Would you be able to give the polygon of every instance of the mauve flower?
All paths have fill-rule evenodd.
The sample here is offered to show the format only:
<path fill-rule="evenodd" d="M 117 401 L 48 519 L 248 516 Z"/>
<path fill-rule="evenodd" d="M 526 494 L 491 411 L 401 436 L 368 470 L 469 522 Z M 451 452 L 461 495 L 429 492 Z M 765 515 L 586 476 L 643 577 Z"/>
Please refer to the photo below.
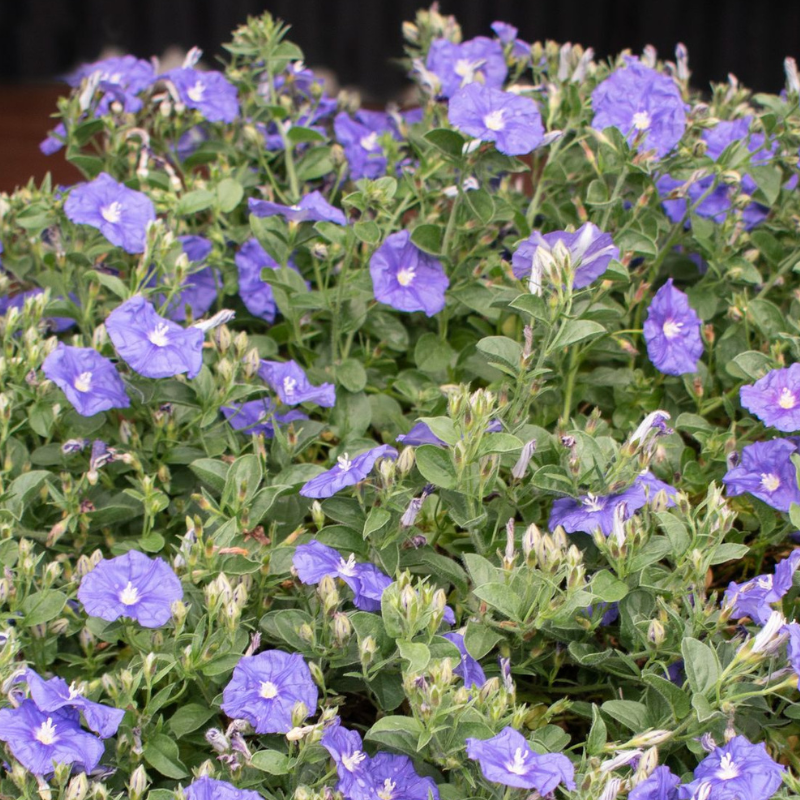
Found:
<path fill-rule="evenodd" d="M 509 726 L 498 734 L 489 740 L 482 740 L 471 738 L 466 738 L 466 751 L 469 758 L 479 762 L 483 776 L 490 782 L 525 789 L 536 789 L 541 796 L 553 792 L 562 782 L 569 791 L 575 789 L 573 765 L 565 755 L 556 753 L 541 755 L 534 752 L 523 735 Z"/>
<path fill-rule="evenodd" d="M 702 356 L 704 348 L 700 333 L 701 327 L 701 320 L 689 303 L 687 295 L 674 287 L 672 277 L 658 290 L 648 309 L 648 315 L 643 326 L 648 355 L 652 363 L 660 372 L 670 375 L 677 375 L 696 372 L 698 360 Z"/>
<path fill-rule="evenodd" d="M 269 201 L 250 198 L 248 204 L 250 212 L 257 217 L 265 217 L 280 215 L 292 222 L 317 221 L 328 221 L 340 225 L 347 225 L 347 220 L 343 211 L 331 205 L 319 191 L 314 191 L 302 198 L 297 205 L 289 206 Z"/>
<path fill-rule="evenodd" d="M 462 678 L 465 686 L 469 688 L 473 686 L 480 688 L 486 681 L 486 677 L 480 663 L 469 654 L 466 648 L 464 636 L 460 633 L 454 631 L 442 634 L 443 637 L 453 643 L 458 649 L 461 655 L 460 663 L 454 668 L 453 672 Z"/>
<path fill-rule="evenodd" d="M 205 267 L 187 276 L 181 285 L 180 293 L 172 299 L 165 315 L 175 322 L 185 322 L 187 318 L 187 306 L 193 319 L 198 319 L 207 313 L 217 299 L 219 289 L 223 285 L 219 271 L 209 267 Z M 200 235 L 186 235 L 178 237 L 184 252 L 191 263 L 201 264 L 211 255 L 212 243 Z M 158 301 L 162 305 L 166 298 L 159 294 Z"/>
<path fill-rule="evenodd" d="M 681 782 L 679 777 L 673 774 L 667 766 L 659 766 L 644 780 L 636 785 L 629 793 L 628 800 L 677 800 L 677 789 Z"/>
<path fill-rule="evenodd" d="M 39 710 L 46 713 L 57 711 L 64 708 L 72 708 L 81 712 L 88 727 L 104 739 L 115 735 L 125 714 L 124 710 L 88 700 L 73 686 L 69 686 L 62 678 L 54 677 L 46 681 L 31 669 L 27 669 L 18 680 L 26 682 L 29 688 L 31 698 Z"/>
<path fill-rule="evenodd" d="M 367 775 L 367 770 L 370 760 L 369 756 L 363 751 L 363 744 L 360 734 L 356 731 L 348 730 L 342 726 L 338 716 L 325 730 L 321 738 L 320 743 L 329 753 L 334 760 L 339 778 L 337 789 L 349 798 L 352 788 L 359 785 L 366 787 L 370 785 Z"/>
<path fill-rule="evenodd" d="M 392 583 L 392 579 L 379 570 L 376 566 L 370 563 L 357 563 L 352 553 L 346 561 L 336 550 L 316 541 L 296 547 L 293 559 L 293 565 L 301 582 L 308 585 L 316 585 L 325 577 L 341 578 L 354 592 L 354 603 L 358 609 L 373 612 L 380 611 L 383 591 Z"/>
<path fill-rule="evenodd" d="M 242 657 L 234 669 L 232 678 L 223 691 L 222 710 L 229 718 L 247 720 L 257 733 L 286 733 L 294 727 L 293 712 L 298 703 L 304 703 L 308 714 L 313 714 L 317 709 L 318 691 L 305 660 L 299 653 L 289 654 L 279 650 L 267 650 L 256 655 Z"/>
<path fill-rule="evenodd" d="M 774 369 L 753 384 L 742 386 L 740 390 L 740 398 L 743 406 L 757 417 L 766 425 L 784 432 L 800 431 L 800 363 L 796 363 L 787 368 Z"/>
<path fill-rule="evenodd" d="M 723 222 L 731 207 L 731 202 L 729 194 L 729 187 L 725 185 L 719 185 L 709 193 L 714 180 L 713 176 L 706 176 L 691 183 L 686 190 L 685 197 L 668 197 L 672 191 L 684 185 L 684 181 L 676 179 L 668 175 L 662 175 L 656 181 L 656 186 L 662 199 L 662 205 L 668 218 L 674 223 L 678 223 L 686 217 L 687 211 L 687 201 L 692 207 L 694 212 L 699 216 L 710 218 L 719 223 Z M 690 227 L 688 218 L 685 227 Z"/>
<path fill-rule="evenodd" d="M 96 768 L 104 752 L 104 746 L 101 740 L 81 729 L 78 712 L 68 708 L 47 712 L 39 710 L 33 700 L 24 700 L 18 708 L 0 708 L 0 740 L 7 743 L 10 751 L 20 764 L 36 776 L 48 776 L 54 772 L 54 764 L 73 764 L 89 773 Z"/>
<path fill-rule="evenodd" d="M 573 288 L 580 289 L 589 285 L 606 271 L 611 260 L 619 258 L 619 249 L 615 246 L 611 235 L 602 232 L 594 223 L 587 222 L 573 233 L 558 231 L 546 234 L 535 231 L 525 240 L 519 244 L 511 259 L 514 275 L 521 279 L 536 271 L 539 275 L 546 274 L 543 261 L 552 257 L 553 247 L 560 241 L 569 253 L 574 273 Z"/>
<path fill-rule="evenodd" d="M 192 68 L 182 67 L 170 71 L 159 77 L 171 82 L 175 87 L 181 100 L 187 107 L 198 110 L 205 119 L 211 122 L 233 122 L 239 114 L 239 105 L 236 87 L 219 71 L 202 71 Z"/>
<path fill-rule="evenodd" d="M 106 330 L 118 353 L 129 366 L 141 375 L 151 378 L 166 378 L 185 372 L 190 380 L 198 374 L 202 366 L 203 331 L 195 327 L 184 328 L 177 324 L 158 315 L 150 302 L 140 295 L 136 295 L 113 310 L 105 320 Z"/>
<path fill-rule="evenodd" d="M 795 444 L 785 439 L 775 439 L 767 442 L 756 442 L 743 448 L 740 462 L 726 473 L 723 479 L 728 496 L 737 496 L 746 492 L 751 494 L 777 510 L 788 512 L 792 503 L 800 503 L 800 490 L 797 485 L 796 470 L 790 456 L 797 450 Z"/>
<path fill-rule="evenodd" d="M 263 800 L 262 795 L 254 790 L 238 789 L 228 782 L 211 778 L 205 775 L 196 779 L 182 790 L 185 800 Z"/>
<path fill-rule="evenodd" d="M 447 444 L 437 437 L 426 423 L 422 422 L 417 422 L 409 431 L 407 434 L 401 434 L 396 437 L 396 441 L 409 446 L 430 445 L 441 446 L 443 447 Z"/>
<path fill-rule="evenodd" d="M 505 80 L 508 72 L 502 46 L 499 42 L 485 37 L 477 37 L 462 43 L 457 44 L 446 39 L 436 39 L 431 43 L 426 62 L 426 68 L 437 76 L 441 83 L 441 95 L 450 99 L 460 88 L 476 82 L 491 88 L 501 88 Z"/>
<path fill-rule="evenodd" d="M 89 417 L 108 409 L 130 407 L 130 400 L 126 393 L 124 384 L 112 362 L 91 348 L 74 347 L 60 343 L 47 357 L 42 366 L 45 376 L 56 384 L 64 393 L 71 404 L 80 415 Z"/>
<path fill-rule="evenodd" d="M 152 63 L 131 55 L 113 57 L 99 61 L 82 65 L 65 79 L 71 87 L 78 87 L 84 79 L 97 80 L 97 89 L 105 93 L 96 110 L 97 116 L 108 113 L 113 102 L 119 102 L 125 113 L 135 113 L 141 110 L 143 103 L 137 95 L 155 81 L 155 71 Z"/>
<path fill-rule="evenodd" d="M 357 180 L 363 178 L 376 179 L 386 174 L 387 160 L 378 138 L 383 131 L 376 130 L 361 122 L 354 120 L 346 112 L 341 112 L 334 118 L 334 131 L 337 141 L 342 145 L 349 168 L 351 178 Z M 386 131 L 390 131 L 387 124 Z"/>
<path fill-rule="evenodd" d="M 373 254 L 370 260 L 370 272 L 376 299 L 400 311 L 408 312 L 421 311 L 430 317 L 442 310 L 445 305 L 445 293 L 449 285 L 449 280 L 440 262 L 415 246 L 411 240 L 409 231 L 403 230 L 388 235 L 382 244 Z"/>
<path fill-rule="evenodd" d="M 146 194 L 133 190 L 118 182 L 103 171 L 91 182 L 77 184 L 71 188 L 64 206 L 65 215 L 74 223 L 85 224 L 98 229 L 108 241 L 129 253 L 139 253 L 144 252 L 148 225 L 156 218 L 153 203 Z"/>
<path fill-rule="evenodd" d="M 782 777 L 785 767 L 776 763 L 769 755 L 764 743 L 753 744 L 742 736 L 737 736 L 722 747 L 718 747 L 703 760 L 694 771 L 694 781 L 679 787 L 677 796 L 682 800 L 692 800 L 703 784 L 709 784 L 711 788 L 705 800 L 769 800 L 782 784 Z"/>
<path fill-rule="evenodd" d="M 367 781 L 372 785 L 368 788 L 356 784 L 350 791 L 349 800 L 439 800 L 438 788 L 432 778 L 418 776 L 410 758 L 403 755 L 397 755 L 385 752 L 379 752 L 367 762 Z"/>
<path fill-rule="evenodd" d="M 176 154 L 180 161 L 183 161 L 190 157 L 198 148 L 201 144 L 209 139 L 209 134 L 205 127 L 198 125 L 191 128 L 181 135 L 178 141 L 174 144 Z"/>
<path fill-rule="evenodd" d="M 642 64 L 637 58 L 628 56 L 625 67 L 617 70 L 596 87 L 592 94 L 592 105 L 594 112 L 592 127 L 600 131 L 608 127 L 616 127 L 632 142 L 639 133 L 643 135 L 643 150 L 654 149 L 659 157 L 664 157 L 675 147 L 683 135 L 686 125 L 685 105 L 677 86 L 672 79 Z"/>
<path fill-rule="evenodd" d="M 800 549 L 796 549 L 786 558 L 776 564 L 773 575 L 767 574 L 761 575 L 741 584 L 732 581 L 726 590 L 723 603 L 724 607 L 732 607 L 731 617 L 736 618 L 749 617 L 761 625 L 765 625 L 773 610 L 770 604 L 777 603 L 792 587 L 794 574 L 800 565 Z"/>
<path fill-rule="evenodd" d="M 287 424 L 295 420 L 308 419 L 307 415 L 295 410 L 281 414 L 276 412 L 274 403 L 267 397 L 238 404 L 234 403 L 228 406 L 222 406 L 220 410 L 233 429 L 248 434 L 260 434 L 271 439 L 274 435 L 274 426 L 276 422 Z"/>
<path fill-rule="evenodd" d="M 291 406 L 306 402 L 312 402 L 322 407 L 333 407 L 336 401 L 334 384 L 326 383 L 315 386 L 311 384 L 301 367 L 295 361 L 279 362 L 262 360 L 257 374 L 274 389 L 283 403 Z"/>
<path fill-rule="evenodd" d="M 57 152 L 63 148 L 67 137 L 67 130 L 63 123 L 58 123 L 51 133 L 39 144 L 39 148 L 43 155 L 51 155 Z"/>
<path fill-rule="evenodd" d="M 271 324 L 274 320 L 277 312 L 277 308 L 272 290 L 269 284 L 261 279 L 261 273 L 264 268 L 280 269 L 280 265 L 269 255 L 255 238 L 251 238 L 243 244 L 235 257 L 239 280 L 239 294 L 245 306 L 250 313 L 265 320 Z M 288 267 L 296 271 L 296 266 L 289 260 Z"/>
<path fill-rule="evenodd" d="M 783 626 L 783 632 L 788 636 L 787 649 L 787 656 L 789 664 L 800 677 L 800 624 L 793 622 Z"/>
<path fill-rule="evenodd" d="M 110 559 L 104 559 L 81 579 L 77 595 L 87 614 L 111 622 L 123 617 L 135 619 L 142 627 L 153 628 L 162 626 L 170 620 L 172 603 L 183 598 L 181 582 L 167 563 L 161 558 L 151 559 L 137 551 L 131 550 L 123 555 Z"/>
<path fill-rule="evenodd" d="M 621 504 L 625 504 L 624 520 L 630 518 L 634 512 L 643 507 L 648 501 L 643 482 L 636 482 L 622 493 L 606 496 L 588 494 L 577 499 L 569 497 L 554 500 L 548 525 L 551 530 L 560 525 L 567 533 L 584 532 L 592 535 L 598 527 L 606 537 L 613 531 L 614 510 Z"/>
<path fill-rule="evenodd" d="M 665 482 L 660 480 L 649 471 L 645 470 L 636 477 L 635 484 L 645 490 L 647 501 L 652 503 L 659 492 L 664 492 L 666 496 L 666 507 L 674 507 L 678 490 Z"/>
<path fill-rule="evenodd" d="M 321 499 L 329 497 L 346 487 L 358 483 L 366 478 L 378 458 L 396 459 L 398 454 L 396 449 L 388 445 L 381 445 L 356 456 L 351 460 L 346 453 L 338 458 L 337 465 L 331 469 L 316 476 L 309 481 L 299 490 L 299 494 L 306 497 L 317 499 Z"/>
<path fill-rule="evenodd" d="M 512 45 L 511 52 L 511 56 L 515 59 L 522 61 L 527 61 L 531 59 L 531 46 L 526 42 L 517 38 L 518 33 L 518 29 L 512 25 L 501 21 L 495 21 L 490 26 L 492 30 L 497 36 L 500 42 L 504 45 Z"/>
<path fill-rule="evenodd" d="M 448 119 L 454 127 L 474 138 L 487 142 L 495 142 L 498 151 L 507 155 L 525 155 L 538 147 L 543 141 L 544 131 L 539 110 L 535 102 L 531 99 L 471 82 L 451 97 L 448 109 Z"/>

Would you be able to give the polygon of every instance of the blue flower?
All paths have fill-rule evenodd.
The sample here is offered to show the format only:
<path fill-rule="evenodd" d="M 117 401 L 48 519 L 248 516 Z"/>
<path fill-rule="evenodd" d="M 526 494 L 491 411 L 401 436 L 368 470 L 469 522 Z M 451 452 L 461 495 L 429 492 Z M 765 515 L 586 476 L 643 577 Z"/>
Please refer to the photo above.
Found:
<path fill-rule="evenodd" d="M 295 361 L 281 362 L 262 360 L 258 372 L 259 376 L 265 381 L 277 392 L 280 399 L 284 404 L 292 406 L 305 402 L 312 402 L 323 407 L 333 407 L 335 403 L 335 389 L 332 383 L 324 383 L 318 386 L 311 385 L 301 367 Z"/>
<path fill-rule="evenodd" d="M 368 787 L 370 783 L 367 773 L 370 761 L 369 756 L 364 752 L 361 737 L 357 731 L 348 730 L 342 726 L 338 717 L 326 728 L 319 743 L 327 750 L 335 762 L 339 781 L 336 789 L 350 799 L 354 787 Z"/>
<path fill-rule="evenodd" d="M 51 134 L 50 134 L 38 145 L 42 154 L 48 156 L 57 152 L 63 148 L 67 137 L 67 130 L 63 123 L 58 123 Z"/>
<path fill-rule="evenodd" d="M 341 112 L 334 118 L 334 131 L 337 141 L 342 145 L 349 168 L 351 178 L 357 180 L 362 178 L 377 179 L 386 173 L 387 159 L 378 138 L 383 131 L 376 130 L 359 121 L 354 120 L 346 112 Z M 387 125 L 386 132 L 390 130 Z"/>
<path fill-rule="evenodd" d="M 175 322 L 185 322 L 187 318 L 187 307 L 193 320 L 197 320 L 209 311 L 216 300 L 222 283 L 219 271 L 209 267 L 205 267 L 187 276 L 182 283 L 180 293 L 172 299 L 165 315 Z M 178 236 L 184 252 L 191 263 L 202 264 L 210 255 L 212 248 L 211 242 L 201 236 L 195 235 Z M 158 295 L 158 303 L 163 304 L 167 298 L 163 295 Z"/>
<path fill-rule="evenodd" d="M 448 109 L 448 119 L 454 127 L 474 138 L 486 142 L 495 142 L 498 151 L 507 155 L 526 155 L 538 147 L 544 139 L 544 129 L 538 107 L 533 100 L 476 83 L 470 83 L 451 97 Z"/>
<path fill-rule="evenodd" d="M 598 527 L 606 537 L 612 532 L 613 526 L 614 510 L 622 503 L 626 505 L 625 520 L 631 517 L 634 512 L 643 507 L 647 501 L 644 488 L 640 483 L 635 483 L 623 492 L 605 497 L 592 494 L 585 495 L 577 499 L 569 497 L 554 500 L 548 525 L 551 530 L 558 526 L 571 533 L 581 531 L 592 535 Z"/>
<path fill-rule="evenodd" d="M 144 627 L 153 628 L 162 626 L 170 620 L 172 603 L 183 598 L 183 591 L 180 581 L 168 564 L 161 558 L 151 559 L 137 551 L 131 550 L 123 555 L 110 559 L 104 559 L 81 580 L 77 595 L 87 614 L 109 621 L 115 621 L 121 617 L 132 618 Z"/>
<path fill-rule="evenodd" d="M 445 292 L 449 285 L 449 280 L 440 262 L 414 245 L 407 230 L 389 234 L 370 258 L 370 268 L 375 298 L 397 310 L 406 312 L 423 311 L 429 318 L 445 307 Z"/>
<path fill-rule="evenodd" d="M 373 612 L 380 611 L 383 591 L 392 583 L 392 579 L 379 570 L 376 566 L 370 563 L 356 563 L 354 553 L 346 560 L 334 549 L 316 541 L 312 541 L 308 544 L 300 545 L 296 548 L 293 558 L 293 565 L 301 582 L 310 585 L 315 585 L 327 576 L 340 578 L 354 591 L 354 605 L 361 610 Z"/>
<path fill-rule="evenodd" d="M 347 225 L 346 215 L 339 209 L 328 203 L 320 191 L 314 191 L 301 199 L 297 205 L 287 206 L 269 201 L 250 198 L 248 203 L 250 212 L 258 217 L 264 217 L 280 215 L 292 222 L 315 221 L 328 221 L 340 225 Z"/>
<path fill-rule="evenodd" d="M 211 122 L 233 122 L 239 114 L 239 105 L 236 87 L 230 83 L 222 73 L 217 71 L 202 71 L 191 68 L 182 67 L 167 72 L 161 78 L 172 82 L 176 89 L 181 100 L 187 107 L 198 110 L 205 119 Z"/>
<path fill-rule="evenodd" d="M 136 113 L 141 110 L 143 103 L 137 95 L 152 84 L 155 79 L 155 72 L 152 63 L 131 55 L 125 55 L 82 65 L 65 79 L 71 87 L 77 87 L 86 79 L 97 80 L 97 88 L 105 93 L 96 110 L 97 116 L 108 113 L 113 102 L 119 102 L 125 113 Z"/>
<path fill-rule="evenodd" d="M 382 445 L 371 449 L 355 457 L 351 460 L 346 453 L 338 458 L 337 465 L 331 469 L 316 476 L 309 481 L 300 489 L 299 494 L 306 497 L 317 499 L 321 499 L 329 497 L 346 487 L 358 483 L 366 478 L 378 458 L 386 458 L 395 459 L 398 454 L 396 449 L 388 445 Z"/>
<path fill-rule="evenodd" d="M 782 784 L 782 777 L 785 767 L 774 762 L 767 752 L 765 743 L 753 744 L 742 736 L 736 736 L 723 747 L 718 747 L 703 760 L 694 771 L 694 781 L 679 787 L 677 796 L 682 800 L 689 800 L 696 797 L 700 787 L 707 783 L 710 787 L 710 792 L 702 795 L 708 800 L 769 800 Z"/>
<path fill-rule="evenodd" d="M 130 253 L 144 252 L 148 225 L 156 219 L 153 203 L 146 194 L 131 189 L 119 183 L 103 171 L 92 182 L 76 184 L 70 191 L 64 206 L 65 215 L 74 223 L 85 224 L 98 229 L 110 243 Z"/>
<path fill-rule="evenodd" d="M 761 575 L 741 584 L 732 581 L 726 590 L 723 603 L 724 607 L 732 607 L 731 616 L 735 618 L 749 617 L 761 625 L 765 625 L 773 610 L 770 604 L 777 603 L 792 587 L 794 574 L 800 565 L 800 549 L 795 549 L 789 556 L 776 564 L 773 575 Z"/>
<path fill-rule="evenodd" d="M 490 26 L 492 30 L 496 35 L 501 43 L 506 46 L 511 44 L 511 56 L 515 59 L 521 61 L 530 61 L 531 57 L 531 46 L 526 42 L 517 38 L 518 30 L 515 26 L 509 24 L 501 21 L 495 21 Z"/>
<path fill-rule="evenodd" d="M 228 782 L 211 778 L 203 774 L 182 790 L 185 800 L 263 800 L 262 795 L 254 790 L 238 789 Z"/>
<path fill-rule="evenodd" d="M 223 691 L 222 710 L 229 718 L 247 720 L 257 733 L 287 733 L 299 720 L 293 720 L 293 713 L 300 702 L 305 706 L 306 715 L 313 714 L 317 708 L 318 692 L 307 664 L 300 654 L 290 654 L 277 650 L 268 650 L 253 656 L 243 656 L 235 667 L 231 679 Z"/>
<path fill-rule="evenodd" d="M 479 662 L 470 655 L 466 648 L 463 634 L 454 631 L 442 634 L 443 638 L 447 639 L 453 643 L 458 649 L 461 655 L 461 662 L 453 669 L 454 673 L 462 678 L 465 686 L 469 688 L 473 686 L 480 688 L 487 681 L 483 670 Z"/>
<path fill-rule="evenodd" d="M 367 775 L 372 787 L 370 791 L 363 791 L 359 788 L 351 790 L 351 800 L 439 800 L 438 788 L 432 778 L 418 776 L 410 757 L 383 752 L 379 752 L 369 760 L 367 767 Z"/>
<path fill-rule="evenodd" d="M 677 800 L 678 796 L 677 789 L 681 782 L 679 777 L 673 774 L 667 766 L 659 766 L 644 780 L 638 784 L 628 795 L 628 800 Z"/>
<path fill-rule="evenodd" d="M 440 446 L 444 447 L 447 444 L 433 434 L 429 426 L 423 422 L 417 422 L 409 431 L 407 434 L 401 434 L 396 437 L 396 441 L 409 446 L 430 445 Z"/>
<path fill-rule="evenodd" d="M 701 320 L 689 303 L 687 295 L 673 286 L 672 277 L 658 290 L 648 309 L 648 315 L 643 326 L 648 355 L 652 363 L 660 372 L 670 375 L 678 375 L 697 372 L 697 362 L 703 354 L 704 348 L 701 336 Z"/>
<path fill-rule="evenodd" d="M 752 385 L 741 386 L 740 395 L 742 405 L 761 420 L 764 424 L 784 432 L 800 431 L 800 363 L 796 363 L 787 368 L 773 370 Z"/>
<path fill-rule="evenodd" d="M 486 37 L 477 37 L 462 43 L 457 44 L 446 39 L 436 39 L 431 43 L 426 62 L 426 68 L 437 76 L 441 83 L 441 95 L 450 99 L 460 88 L 477 83 L 496 90 L 502 87 L 508 72 L 503 49 L 500 43 Z"/>
<path fill-rule="evenodd" d="M 115 735 L 126 711 L 86 699 L 74 686 L 68 686 L 64 680 L 58 677 L 45 680 L 31 669 L 26 669 L 19 680 L 27 683 L 31 698 L 39 710 L 46 713 L 57 711 L 64 708 L 72 708 L 81 711 L 88 727 L 104 739 Z"/>
<path fill-rule="evenodd" d="M 76 411 L 83 416 L 92 416 L 102 411 L 114 408 L 125 408 L 130 406 L 130 401 L 126 393 L 124 384 L 112 362 L 91 348 L 74 347 L 59 343 L 55 350 L 48 355 L 42 366 L 45 376 L 60 388 Z"/>
<path fill-rule="evenodd" d="M 42 288 L 35 288 L 17 294 L 13 296 L 7 296 L 0 298 L 0 316 L 5 315 L 12 307 L 22 311 L 27 300 L 43 294 Z M 44 320 L 49 330 L 55 333 L 61 333 L 67 331 L 75 325 L 75 320 L 69 317 L 48 317 Z M 77 299 L 74 295 L 70 294 L 70 299 L 77 304 Z"/>
<path fill-rule="evenodd" d="M 479 762 L 483 776 L 490 782 L 520 788 L 537 790 L 541 795 L 546 795 L 554 791 L 561 782 L 570 790 L 575 789 L 574 776 L 574 767 L 567 757 L 562 754 L 537 754 L 530 747 L 526 739 L 517 731 L 510 727 L 506 728 L 488 741 L 471 738 L 466 738 L 466 751 L 469 758 Z"/>
<path fill-rule="evenodd" d="M 166 378 L 185 372 L 190 379 L 198 374 L 202 366 L 203 331 L 195 327 L 184 328 L 177 324 L 158 315 L 152 304 L 141 295 L 137 295 L 124 302 L 110 313 L 105 322 L 107 332 L 118 353 L 129 366 L 141 375 L 151 378 Z"/>
<path fill-rule="evenodd" d="M 796 621 L 784 626 L 782 630 L 788 637 L 787 650 L 787 655 L 790 667 L 800 676 L 800 625 Z"/>
<path fill-rule="evenodd" d="M 280 269 L 280 265 L 269 255 L 255 238 L 251 238 L 243 244 L 235 257 L 239 280 L 239 294 L 245 306 L 251 314 L 272 323 L 276 317 L 277 308 L 272 290 L 269 284 L 262 280 L 261 273 L 264 268 Z M 297 271 L 293 263 L 289 260 L 288 267 Z"/>
<path fill-rule="evenodd" d="M 17 709 L 0 708 L 0 740 L 7 743 L 10 751 L 20 764 L 35 775 L 48 776 L 54 772 L 54 764 L 73 764 L 88 772 L 96 768 L 104 752 L 104 746 L 101 740 L 80 728 L 78 711 L 68 708 L 47 712 L 39 710 L 33 700 L 24 700 Z"/>
<path fill-rule="evenodd" d="M 625 67 L 617 70 L 596 87 L 592 94 L 592 105 L 594 112 L 592 127 L 598 130 L 616 126 L 631 144 L 637 135 L 642 135 L 642 146 L 644 150 L 655 150 L 658 157 L 663 158 L 675 147 L 683 135 L 686 125 L 685 105 L 675 82 L 670 78 L 642 64 L 634 57 L 627 56 Z"/>
<path fill-rule="evenodd" d="M 227 406 L 222 406 L 220 409 L 228 422 L 234 430 L 249 434 L 263 435 L 267 438 L 273 438 L 275 423 L 289 423 L 296 420 L 308 419 L 307 415 L 295 410 L 282 414 L 276 413 L 274 403 L 268 398 L 262 398 L 241 404 L 234 404 Z"/>
<path fill-rule="evenodd" d="M 796 469 L 790 457 L 796 450 L 795 444 L 785 439 L 775 439 L 767 442 L 756 442 L 743 448 L 740 463 L 728 471 L 723 479 L 728 496 L 736 496 L 746 492 L 751 494 L 777 510 L 788 512 L 792 503 L 800 503 L 800 490 L 797 485 Z"/>

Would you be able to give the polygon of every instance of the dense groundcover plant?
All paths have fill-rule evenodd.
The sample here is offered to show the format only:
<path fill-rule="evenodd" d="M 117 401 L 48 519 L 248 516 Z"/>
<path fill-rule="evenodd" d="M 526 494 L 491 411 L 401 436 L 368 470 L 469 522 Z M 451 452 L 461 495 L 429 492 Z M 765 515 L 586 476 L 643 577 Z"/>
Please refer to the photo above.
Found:
<path fill-rule="evenodd" d="M 518 800 L 550 796 L 589 800 L 767 800 L 800 792 L 800 624 L 798 617 L 800 414 L 800 235 L 798 74 L 789 58 L 782 95 L 752 94 L 733 79 L 702 94 L 692 89 L 686 48 L 660 62 L 652 49 L 601 63 L 580 46 L 522 42 L 506 21 L 470 42 L 434 7 L 403 28 L 419 103 L 410 109 L 365 110 L 350 96 L 328 97 L 281 25 L 266 14 L 234 32 L 225 68 L 200 70 L 197 51 L 169 74 L 131 56 L 88 65 L 75 74 L 43 150 L 64 155 L 86 176 L 77 186 L 30 185 L 0 199 L 3 296 L 0 321 L 0 729 L 2 798 L 200 800 Z"/>

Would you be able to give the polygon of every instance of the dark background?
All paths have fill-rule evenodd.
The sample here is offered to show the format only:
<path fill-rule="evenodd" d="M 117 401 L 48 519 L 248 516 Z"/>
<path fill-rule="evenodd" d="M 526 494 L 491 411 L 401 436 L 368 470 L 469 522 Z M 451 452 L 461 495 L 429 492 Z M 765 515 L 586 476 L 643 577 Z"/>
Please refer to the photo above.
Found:
<path fill-rule="evenodd" d="M 342 85 L 360 88 L 365 101 L 382 103 L 397 96 L 407 81 L 393 59 L 402 56 L 401 21 L 413 19 L 423 0 L 0 0 L 0 190 L 7 190 L 32 173 L 38 177 L 62 158 L 41 161 L 36 146 L 46 130 L 60 90 L 52 83 L 80 63 L 97 59 L 106 45 L 147 58 L 175 45 L 186 49 L 197 44 L 204 50 L 206 63 L 213 63 L 233 28 L 266 9 L 293 26 L 288 37 L 303 48 L 308 65 L 332 68 Z M 489 23 L 498 19 L 517 25 L 522 39 L 570 41 L 593 47 L 599 59 L 627 47 L 639 54 L 644 44 L 654 44 L 663 58 L 672 58 L 676 41 L 682 41 L 689 49 L 693 85 L 703 90 L 711 81 L 723 82 L 732 71 L 742 83 L 760 91 L 778 92 L 784 83 L 782 60 L 788 54 L 800 59 L 800 0 L 464 0 L 442 0 L 441 12 L 456 14 L 466 38 L 491 34 Z"/>

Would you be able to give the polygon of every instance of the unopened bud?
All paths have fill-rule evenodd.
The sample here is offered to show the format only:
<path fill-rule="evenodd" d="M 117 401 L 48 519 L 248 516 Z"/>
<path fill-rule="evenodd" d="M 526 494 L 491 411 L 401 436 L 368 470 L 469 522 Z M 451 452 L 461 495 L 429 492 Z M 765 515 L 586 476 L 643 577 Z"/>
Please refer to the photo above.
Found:
<path fill-rule="evenodd" d="M 141 800 L 145 793 L 149 784 L 149 780 L 143 765 L 138 765 L 131 775 L 128 785 L 129 796 L 130 800 Z"/>
<path fill-rule="evenodd" d="M 352 634 L 353 628 L 348 616 L 343 613 L 335 613 L 333 620 L 333 625 L 334 637 L 336 641 L 340 646 L 344 646 L 349 640 Z"/>
<path fill-rule="evenodd" d="M 664 625 L 657 619 L 652 619 L 648 629 L 647 638 L 650 643 L 656 646 L 660 646 L 664 642 L 666 635 Z"/>
<path fill-rule="evenodd" d="M 88 791 L 89 785 L 88 779 L 85 773 L 81 772 L 70 780 L 64 796 L 64 800 L 85 800 Z"/>

